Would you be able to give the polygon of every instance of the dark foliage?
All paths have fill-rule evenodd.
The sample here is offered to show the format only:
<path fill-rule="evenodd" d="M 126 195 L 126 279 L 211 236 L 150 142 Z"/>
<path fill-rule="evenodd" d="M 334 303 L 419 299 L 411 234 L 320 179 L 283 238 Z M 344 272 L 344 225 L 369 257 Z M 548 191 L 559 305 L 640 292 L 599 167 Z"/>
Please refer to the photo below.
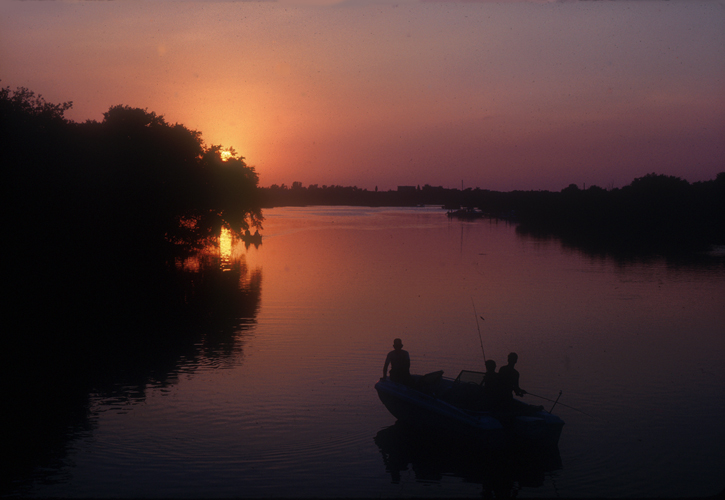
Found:
<path fill-rule="evenodd" d="M 13 285 L 21 288 L 21 295 L 42 304 L 57 304 L 69 298 L 69 285 L 75 288 L 70 295 L 92 301 L 96 311 L 101 304 L 120 300 L 118 290 L 127 286 L 138 303 L 179 300 L 167 291 L 174 286 L 168 272 L 174 260 L 202 247 L 218 234 L 223 224 L 238 234 L 250 227 L 261 227 L 262 217 L 256 191 L 259 176 L 238 157 L 222 161 L 220 146 L 205 147 L 200 134 L 179 124 L 172 125 L 151 111 L 123 106 L 110 107 L 102 122 L 73 123 L 62 116 L 73 103 L 51 104 L 27 89 L 0 88 L 0 159 L 5 173 L 4 198 L 9 215 L 5 230 L 11 243 L 7 263 L 13 269 Z M 95 293 L 77 293 L 94 289 Z"/>
<path fill-rule="evenodd" d="M 172 125 L 151 111 L 115 105 L 104 114 L 103 122 L 72 123 L 63 116 L 73 103 L 51 104 L 27 89 L 1 88 L 0 93 L 0 160 L 5 174 L 4 197 L 7 214 L 6 284 L 12 291 L 17 306 L 11 319 L 28 334 L 15 336 L 21 346 L 53 324 L 69 324 L 75 328 L 62 336 L 63 341 L 86 335 L 79 323 L 88 325 L 101 318 L 116 316 L 125 324 L 137 324 L 152 316 L 169 314 L 188 309 L 189 293 L 180 287 L 173 263 L 205 245 L 225 226 L 238 234 L 250 227 L 261 227 L 262 217 L 257 198 L 258 174 L 235 155 L 223 162 L 221 146 L 205 147 L 200 134 L 179 124 Z"/>
<path fill-rule="evenodd" d="M 88 426 L 86 404 L 90 391 L 102 391 L 122 381 L 142 386 L 150 380 L 163 380 L 176 368 L 179 356 L 189 359 L 200 344 L 214 343 L 209 337 L 200 338 L 200 331 L 223 331 L 221 345 L 233 345 L 233 331 L 239 329 L 240 318 L 253 319 L 259 302 L 261 275 L 248 276 L 243 266 L 222 272 L 219 263 L 184 272 L 176 264 L 212 240 L 225 225 L 238 234 L 250 227 L 261 227 L 262 216 L 257 197 L 258 174 L 238 156 L 222 161 L 222 146 L 205 146 L 199 133 L 146 110 L 124 106 L 110 107 L 101 122 L 74 123 L 63 116 L 73 103 L 52 104 L 28 89 L 0 88 L 0 164 L 4 173 L 3 198 L 5 208 L 3 278 L 9 312 L 5 318 L 6 360 L 3 364 L 2 391 L 12 404 L 3 436 L 4 463 L 14 463 L 3 471 L 3 491 L 17 476 L 63 451 L 67 426 Z"/>
<path fill-rule="evenodd" d="M 512 207 L 520 222 L 519 231 L 530 234 L 557 236 L 569 243 L 633 253 L 640 252 L 681 253 L 706 249 L 709 245 L 725 243 L 725 174 L 721 173 L 712 181 L 691 184 L 677 177 L 653 174 L 635 179 L 630 185 L 609 191 L 593 186 L 586 190 L 571 186 L 558 193 L 540 193 L 537 202 Z"/>
<path fill-rule="evenodd" d="M 222 162 L 220 146 L 205 147 L 200 134 L 179 124 L 172 125 L 155 113 L 126 106 L 113 106 L 105 113 L 103 122 L 72 123 L 62 116 L 73 103 L 54 105 L 24 88 L 13 91 L 4 87 L 0 92 L 0 128 L 2 147 L 0 159 L 8 176 L 6 184 L 8 204 L 18 213 L 32 214 L 32 219 L 14 220 L 19 225 L 60 223 L 58 232 L 68 233 L 78 229 L 115 240 L 113 244 L 130 239 L 132 247 L 138 244 L 161 254 L 182 253 L 202 245 L 224 225 L 238 233 L 249 227 L 261 227 L 262 218 L 256 197 L 257 173 L 236 156 Z"/>

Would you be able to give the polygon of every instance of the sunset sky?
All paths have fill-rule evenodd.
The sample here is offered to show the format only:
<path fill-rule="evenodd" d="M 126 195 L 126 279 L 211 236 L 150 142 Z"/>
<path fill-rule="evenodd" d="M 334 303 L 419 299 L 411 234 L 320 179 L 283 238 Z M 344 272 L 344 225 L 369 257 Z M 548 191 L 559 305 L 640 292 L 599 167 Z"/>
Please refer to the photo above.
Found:
<path fill-rule="evenodd" d="M 649 172 L 680 176 L 692 182 L 711 179 L 725 168 L 725 0 L 510 2 L 378 0 L 298 0 L 260 1 L 0 1 L 0 86 L 27 87 L 53 102 L 74 101 L 66 116 L 76 121 L 99 120 L 112 104 L 145 108 L 201 132 L 206 143 L 233 147 L 260 173 L 260 184 L 351 185 L 369 189 L 395 189 L 397 185 L 559 190 L 572 183 L 618 188 Z"/>

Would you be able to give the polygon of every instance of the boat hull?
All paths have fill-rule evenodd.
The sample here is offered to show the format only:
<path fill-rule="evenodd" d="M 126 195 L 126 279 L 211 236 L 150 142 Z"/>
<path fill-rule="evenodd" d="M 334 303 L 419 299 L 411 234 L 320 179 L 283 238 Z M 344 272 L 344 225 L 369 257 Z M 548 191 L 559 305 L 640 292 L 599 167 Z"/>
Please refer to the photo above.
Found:
<path fill-rule="evenodd" d="M 443 438 L 465 439 L 488 448 L 496 448 L 503 447 L 506 442 L 503 425 L 488 413 L 473 414 L 464 411 L 437 398 L 401 384 L 385 380 L 377 383 L 375 387 L 381 401 L 391 414 L 401 421 L 429 431 L 433 431 Z"/>
<path fill-rule="evenodd" d="M 466 442 L 492 449 L 518 444 L 551 447 L 557 446 L 564 424 L 560 418 L 545 411 L 539 407 L 533 407 L 517 400 L 504 411 L 477 411 L 462 408 L 447 401 L 441 396 L 450 386 L 441 385 L 439 391 L 401 384 L 385 379 L 376 383 L 375 388 L 381 401 L 391 414 L 400 421 L 446 438 L 461 439 Z"/>

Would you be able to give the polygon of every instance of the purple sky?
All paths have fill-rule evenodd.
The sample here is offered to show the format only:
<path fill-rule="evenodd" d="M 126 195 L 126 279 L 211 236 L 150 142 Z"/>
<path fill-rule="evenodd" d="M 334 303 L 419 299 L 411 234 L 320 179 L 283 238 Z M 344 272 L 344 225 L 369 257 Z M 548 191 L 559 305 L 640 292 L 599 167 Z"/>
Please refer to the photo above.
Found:
<path fill-rule="evenodd" d="M 345 1 L 222 2 L 160 1 L 0 2 L 0 86 L 26 86 L 53 102 L 74 101 L 69 119 L 99 119 L 111 105 L 122 104 L 148 109 L 203 133 L 206 143 L 233 147 L 259 170 L 261 186 L 286 183 L 355 185 L 366 188 L 394 189 L 398 184 L 498 189 L 561 189 L 571 183 L 619 187 L 649 172 L 680 176 L 690 181 L 709 180 L 725 169 L 725 4 L 722 0 L 525 2 Z"/>

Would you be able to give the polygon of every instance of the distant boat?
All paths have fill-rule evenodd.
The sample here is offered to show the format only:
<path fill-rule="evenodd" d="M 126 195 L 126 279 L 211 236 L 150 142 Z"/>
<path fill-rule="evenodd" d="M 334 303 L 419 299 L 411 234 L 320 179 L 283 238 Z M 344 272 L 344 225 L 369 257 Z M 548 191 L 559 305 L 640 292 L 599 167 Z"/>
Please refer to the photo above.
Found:
<path fill-rule="evenodd" d="M 456 218 L 469 219 L 481 218 L 485 217 L 484 212 L 478 209 L 472 208 L 461 208 L 456 210 L 450 210 L 446 213 L 448 217 Z"/>
<path fill-rule="evenodd" d="M 484 373 L 463 370 L 456 379 L 445 378 L 442 371 L 420 376 L 414 374 L 410 385 L 394 382 L 388 378 L 382 379 L 374 385 L 380 399 L 393 416 L 422 430 L 431 431 L 491 448 L 499 448 L 516 443 L 546 447 L 557 446 L 564 423 L 560 418 L 546 411 L 540 406 L 529 405 L 517 400 L 502 408 L 491 408 L 482 386 Z"/>

